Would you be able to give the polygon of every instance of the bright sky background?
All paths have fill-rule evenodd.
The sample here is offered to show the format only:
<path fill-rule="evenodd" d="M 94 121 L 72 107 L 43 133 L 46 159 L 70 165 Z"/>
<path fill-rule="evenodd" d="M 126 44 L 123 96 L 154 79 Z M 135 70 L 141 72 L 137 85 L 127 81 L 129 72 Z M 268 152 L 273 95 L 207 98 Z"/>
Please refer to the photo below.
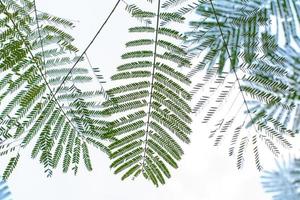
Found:
<path fill-rule="evenodd" d="M 89 173 L 82 167 L 78 174 L 75 178 L 72 173 L 63 174 L 58 169 L 52 178 L 46 178 L 43 172 L 43 168 L 38 161 L 30 159 L 30 152 L 24 152 L 17 168 L 9 181 L 9 185 L 12 192 L 14 200 L 136 200 L 241 200 L 271 200 L 270 195 L 264 193 L 260 183 L 259 175 L 251 159 L 246 160 L 244 170 L 236 170 L 235 161 L 227 156 L 227 146 L 218 148 L 213 147 L 213 141 L 208 139 L 208 129 L 195 120 L 193 127 L 192 143 L 185 147 L 185 156 L 179 164 L 179 169 L 174 171 L 171 179 L 162 187 L 156 188 L 149 182 L 142 179 L 122 182 L 119 176 L 115 176 L 109 168 L 110 161 L 100 152 L 96 151 L 92 152 L 92 158 L 94 171 Z M 55 15 L 76 21 L 77 26 L 73 32 L 78 48 L 83 50 L 107 16 L 117 0 L 37 0 L 38 10 L 49 12 Z M 120 61 L 120 56 L 124 51 L 124 45 L 128 38 L 127 28 L 138 22 L 130 18 L 125 9 L 125 5 L 121 4 L 95 43 L 88 53 L 92 64 L 99 67 L 108 81 Z M 266 162 L 268 167 L 273 165 L 273 157 Z"/>

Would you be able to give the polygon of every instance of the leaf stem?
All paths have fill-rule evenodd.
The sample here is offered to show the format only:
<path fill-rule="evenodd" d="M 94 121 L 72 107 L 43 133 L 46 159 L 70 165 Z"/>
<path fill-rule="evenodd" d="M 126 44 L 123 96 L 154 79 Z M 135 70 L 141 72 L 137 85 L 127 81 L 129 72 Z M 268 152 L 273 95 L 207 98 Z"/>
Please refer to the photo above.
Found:
<path fill-rule="evenodd" d="M 158 38 L 159 20 L 160 16 L 160 12 L 161 0 L 158 0 L 158 4 L 156 22 L 156 30 L 154 47 L 153 62 L 152 75 L 150 87 L 150 95 L 148 109 L 146 127 L 146 131 L 145 142 L 143 159 L 142 164 L 142 170 L 144 169 L 146 154 L 147 149 L 149 132 L 149 128 L 151 112 L 153 95 L 154 77 L 156 65 L 156 56 L 157 50 L 158 44 L 157 46 Z"/>

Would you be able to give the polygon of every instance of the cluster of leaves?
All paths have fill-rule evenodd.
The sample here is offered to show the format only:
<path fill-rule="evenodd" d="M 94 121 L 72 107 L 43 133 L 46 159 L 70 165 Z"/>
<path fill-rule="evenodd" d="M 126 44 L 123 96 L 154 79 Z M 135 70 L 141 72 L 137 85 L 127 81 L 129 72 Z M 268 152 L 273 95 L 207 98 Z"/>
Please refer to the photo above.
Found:
<path fill-rule="evenodd" d="M 132 16 L 140 21 L 140 25 L 128 29 L 137 39 L 126 43 L 127 52 L 121 56 L 125 63 L 118 67 L 116 73 L 110 78 L 115 86 L 106 92 L 102 89 L 93 91 L 95 82 L 101 83 L 98 69 L 81 67 L 70 67 L 80 59 L 75 55 L 78 50 L 72 43 L 74 38 L 65 31 L 74 26 L 70 21 L 37 11 L 34 3 L 28 0 L 0 0 L 0 73 L 0 157 L 15 152 L 4 171 L 3 178 L 7 179 L 16 166 L 20 156 L 20 150 L 35 142 L 31 154 L 32 158 L 38 158 L 43 165 L 48 176 L 52 176 L 52 170 L 62 161 L 63 172 L 67 172 L 71 166 L 76 175 L 82 157 L 87 170 L 92 170 L 88 146 L 92 145 L 109 155 L 115 174 L 122 173 L 122 180 L 142 175 L 156 186 L 165 183 L 165 179 L 171 177 L 170 166 L 175 169 L 184 152 L 180 144 L 189 143 L 191 113 L 197 113 L 201 110 L 204 115 L 202 123 L 208 123 L 214 118 L 214 128 L 209 136 L 215 139 L 215 146 L 219 145 L 228 132 L 232 132 L 230 141 L 229 156 L 237 156 L 237 167 L 242 168 L 246 148 L 251 142 L 257 168 L 262 169 L 259 152 L 259 143 L 263 142 L 277 157 L 280 152 L 278 144 L 285 148 L 292 148 L 287 138 L 294 135 L 300 128 L 299 79 L 299 60 L 295 46 L 300 44 L 297 29 L 299 24 L 300 0 L 269 1 L 251 0 L 159 0 L 155 1 L 147 0 L 147 4 L 154 5 L 155 11 L 144 10 L 135 5 L 127 5 L 126 9 Z M 174 29 L 186 19 L 182 16 L 194 10 L 199 18 L 190 22 L 191 31 L 183 34 Z M 190 59 L 200 59 L 199 63 L 191 69 L 187 75 L 181 72 L 192 65 Z M 279 36 L 284 31 L 285 46 L 280 46 Z M 223 113 L 221 120 L 216 118 L 218 112 Z M 195 104 L 192 109 L 189 103 L 195 99 Z M 105 102 L 101 104 L 99 98 L 106 98 Z M 244 118 L 240 118 L 242 111 L 246 111 Z M 188 91 L 193 79 L 193 90 Z M 271 25 L 275 20 L 276 30 Z M 226 105 L 231 98 L 231 106 Z M 253 126 L 254 131 L 246 129 Z M 102 117 L 109 117 L 108 122 Z"/>
<path fill-rule="evenodd" d="M 300 198 L 300 193 L 299 191 L 300 187 L 299 182 L 300 184 L 300 160 L 295 158 L 296 159 L 290 159 L 287 161 L 283 160 L 282 162 L 276 161 L 277 168 L 275 170 L 269 171 L 265 171 L 261 178 L 262 180 L 262 184 L 266 192 L 273 194 L 273 199 L 276 200 L 296 200 Z"/>
<path fill-rule="evenodd" d="M 132 17 L 138 18 L 144 25 L 133 27 L 128 31 L 140 37 L 136 40 L 127 42 L 126 47 L 130 50 L 123 54 L 122 59 L 127 62 L 117 68 L 118 72 L 111 77 L 115 86 L 107 92 L 112 98 L 102 104 L 105 108 L 102 112 L 103 115 L 108 115 L 112 119 L 105 134 L 106 138 L 115 140 L 108 146 L 111 153 L 110 157 L 113 161 L 111 165 L 115 174 L 123 173 L 122 180 L 130 177 L 134 178 L 141 174 L 147 179 L 151 180 L 155 186 L 165 183 L 165 178 L 171 178 L 169 167 L 178 168 L 177 161 L 181 159 L 183 152 L 179 142 L 190 143 L 189 136 L 191 132 L 189 125 L 191 122 L 189 102 L 191 97 L 186 88 L 190 84 L 190 80 L 175 67 L 190 67 L 190 62 L 186 57 L 186 52 L 178 44 L 185 38 L 176 30 L 161 25 L 168 23 L 182 23 L 184 18 L 179 15 L 163 11 L 160 0 L 155 2 L 157 8 L 156 12 L 145 11 L 134 5 L 128 5 L 127 10 L 131 13 Z"/>
<path fill-rule="evenodd" d="M 296 84 L 298 77 L 296 73 L 299 64 L 293 55 L 297 54 L 297 50 L 293 49 L 292 44 L 299 44 L 299 35 L 297 29 L 299 22 L 299 1 L 272 1 L 246 0 L 242 1 L 234 0 L 203 0 L 197 1 L 167 0 L 164 6 L 170 8 L 181 6 L 176 13 L 183 15 L 195 9 L 198 19 L 190 22 L 191 31 L 186 33 L 187 39 L 185 44 L 190 56 L 201 61 L 187 74 L 192 81 L 194 86 L 191 93 L 195 102 L 193 113 L 204 112 L 203 123 L 207 123 L 214 119 L 214 128 L 209 136 L 215 138 L 215 145 L 219 145 L 227 133 L 232 132 L 229 151 L 230 157 L 236 152 L 238 168 L 242 167 L 243 156 L 249 142 L 252 142 L 257 168 L 262 169 L 259 159 L 258 143 L 263 142 L 277 157 L 280 153 L 278 143 L 285 148 L 292 148 L 291 143 L 287 139 L 299 131 L 297 120 L 298 95 Z M 241 108 L 244 108 L 246 117 L 240 121 Z M 234 151 L 234 145 L 239 144 L 238 151 Z M 237 103 L 241 101 L 244 105 L 240 108 Z M 254 130 L 246 130 L 242 128 L 252 127 Z M 231 106 L 223 106 L 228 104 L 231 99 Z M 286 41 L 282 46 L 280 40 Z M 218 120 L 219 115 L 224 117 Z M 278 37 L 284 33 L 284 37 Z M 236 106 L 240 109 L 235 111 Z M 186 2 L 185 6 L 180 5 Z M 235 119 L 238 115 L 239 120 Z"/>
<path fill-rule="evenodd" d="M 99 100 L 104 94 L 104 90 L 86 90 L 97 80 L 98 69 L 83 67 L 78 67 L 71 71 L 71 65 L 79 59 L 75 54 L 78 50 L 72 43 L 74 38 L 63 30 L 75 27 L 70 21 L 37 11 L 33 2 L 26 0 L 0 0 L 0 28 L 1 32 L 0 37 L 1 48 L 0 53 L 0 100 L 1 104 L 0 111 L 0 146 L 0 156 L 15 154 L 10 160 L 3 174 L 3 178 L 7 179 L 17 165 L 22 149 L 34 141 L 35 143 L 31 154 L 32 158 L 38 158 L 48 176 L 52 176 L 52 169 L 57 167 L 60 161 L 63 160 L 63 171 L 67 172 L 70 166 L 76 175 L 81 156 L 88 170 L 92 170 L 88 147 L 88 143 L 108 153 L 106 148 L 100 140 L 105 122 L 100 119 Z"/>

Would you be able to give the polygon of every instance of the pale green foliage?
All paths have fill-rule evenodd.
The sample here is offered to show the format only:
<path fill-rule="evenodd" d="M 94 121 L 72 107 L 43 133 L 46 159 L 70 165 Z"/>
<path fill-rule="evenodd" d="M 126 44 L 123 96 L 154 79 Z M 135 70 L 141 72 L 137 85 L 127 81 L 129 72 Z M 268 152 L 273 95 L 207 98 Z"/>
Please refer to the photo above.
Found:
<path fill-rule="evenodd" d="M 265 1 L 255 0 L 205 0 L 195 1 L 167 0 L 164 7 L 176 9 L 178 14 L 186 15 L 195 9 L 198 19 L 190 22 L 191 30 L 186 33 L 187 39 L 185 45 L 191 57 L 201 56 L 199 63 L 189 72 L 188 77 L 196 80 L 191 93 L 196 102 L 192 112 L 207 110 L 202 123 L 207 123 L 214 119 L 214 128 L 209 136 L 215 138 L 215 146 L 219 145 L 227 134 L 232 132 L 230 141 L 229 156 L 237 156 L 237 167 L 242 168 L 245 151 L 251 143 L 257 167 L 261 171 L 259 151 L 259 144 L 264 143 L 277 157 L 280 152 L 279 146 L 286 148 L 292 148 L 288 138 L 298 132 L 297 115 L 299 107 L 295 113 L 295 104 L 298 108 L 298 93 L 295 88 L 297 77 L 297 61 L 291 56 L 297 52 L 291 47 L 292 43 L 299 45 L 299 29 L 297 33 L 299 23 L 299 0 L 287 0 L 280 1 L 272 0 Z M 235 118 L 240 115 L 238 111 L 234 116 L 229 116 L 238 100 L 245 101 L 242 110 L 245 110 L 247 119 Z M 234 88 L 240 90 L 239 94 L 242 98 L 237 97 L 227 106 L 229 97 L 237 95 Z M 284 47 L 279 41 L 279 35 L 285 42 Z M 201 94 L 205 88 L 209 88 L 209 93 Z M 222 115 L 222 119 L 216 119 L 217 115 Z M 199 77 L 204 69 L 205 73 L 201 78 Z"/>
<path fill-rule="evenodd" d="M 300 172 L 300 160 L 296 158 L 292 159 L 279 161 L 276 161 L 276 169 L 275 169 L 271 171 L 264 171 L 263 176 L 262 174 L 261 180 L 263 186 L 266 192 L 271 193 L 273 197 L 273 200 L 298 200 L 300 197 L 299 188 L 300 188 L 299 184 L 300 178 L 299 174 Z"/>
<path fill-rule="evenodd" d="M 0 200 L 12 200 L 11 192 L 9 190 L 7 183 L 3 181 L 0 181 Z"/>

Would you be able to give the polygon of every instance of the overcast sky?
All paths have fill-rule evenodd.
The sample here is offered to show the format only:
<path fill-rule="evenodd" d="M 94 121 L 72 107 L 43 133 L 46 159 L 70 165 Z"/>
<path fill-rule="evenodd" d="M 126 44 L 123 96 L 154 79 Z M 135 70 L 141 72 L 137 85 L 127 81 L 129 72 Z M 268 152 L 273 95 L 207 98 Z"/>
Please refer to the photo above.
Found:
<path fill-rule="evenodd" d="M 24 153 L 17 168 L 9 181 L 14 200 L 140 200 L 237 200 L 271 200 L 270 196 L 264 193 L 260 183 L 259 174 L 256 170 L 252 160 L 248 160 L 243 170 L 237 170 L 235 166 L 235 160 L 227 157 L 227 147 L 214 148 L 212 144 L 214 142 L 208 139 L 208 129 L 195 120 L 193 127 L 192 143 L 185 147 L 185 155 L 177 170 L 173 171 L 173 177 L 163 186 L 157 189 L 149 182 L 142 179 L 122 182 L 119 176 L 115 176 L 108 167 L 110 162 L 101 152 L 94 151 L 92 157 L 94 171 L 89 173 L 82 168 L 76 178 L 71 173 L 62 175 L 61 170 L 55 172 L 52 178 L 46 178 L 42 167 L 37 160 L 31 160 L 29 151 Z M 37 0 L 38 10 L 46 11 L 58 16 L 67 18 L 75 21 L 77 28 L 73 31 L 77 46 L 82 50 L 89 42 L 116 2 L 115 0 Z M 127 29 L 136 22 L 124 11 L 125 7 L 122 3 L 88 53 L 92 64 L 99 67 L 108 81 L 120 61 L 120 56 L 123 52 L 125 42 L 129 39 Z M 273 166 L 273 159 L 271 158 L 266 162 L 268 166 Z"/>

